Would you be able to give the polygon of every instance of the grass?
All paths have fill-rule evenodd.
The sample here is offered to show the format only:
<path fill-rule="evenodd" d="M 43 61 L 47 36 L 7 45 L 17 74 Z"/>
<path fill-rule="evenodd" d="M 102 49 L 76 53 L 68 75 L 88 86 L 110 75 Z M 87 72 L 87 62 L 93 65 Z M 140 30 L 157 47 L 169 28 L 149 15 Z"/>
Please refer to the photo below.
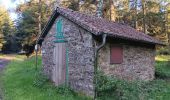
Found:
<path fill-rule="evenodd" d="M 104 76 L 102 75 L 99 77 L 100 74 L 98 75 L 99 79 L 98 82 L 99 93 L 98 93 L 100 100 L 169 100 L 170 96 L 170 65 L 168 61 L 170 61 L 170 55 L 160 55 L 156 57 L 156 66 L 155 64 L 156 78 L 153 80 L 148 82 L 138 81 L 133 81 L 129 82 L 111 77 Z"/>
<path fill-rule="evenodd" d="M 155 72 L 156 70 L 156 76 L 159 78 L 169 78 L 170 80 L 170 55 L 165 55 L 167 56 L 163 55 L 160 55 L 156 57 L 156 67 L 155 65 L 156 69 Z"/>
<path fill-rule="evenodd" d="M 155 59 L 157 60 L 155 61 L 164 61 L 162 62 L 170 61 L 170 55 L 157 55 Z"/>
<path fill-rule="evenodd" d="M 8 65 L 4 71 L 4 72 L 0 79 L 1 83 L 3 81 L 4 100 L 90 100 L 90 98 L 78 94 L 74 92 L 68 88 L 62 87 L 55 87 L 50 83 L 48 79 L 40 73 L 41 65 L 41 60 L 42 59 L 38 58 L 38 71 L 35 70 L 34 59 L 33 57 L 28 59 L 22 56 L 15 56 L 17 57 L 13 57 L 13 61 Z M 170 61 L 170 56 L 162 56 L 162 55 L 156 57 L 156 79 L 152 81 L 146 82 L 129 82 L 121 80 L 115 79 L 107 79 L 106 77 L 100 78 L 101 83 L 103 82 L 105 84 L 99 84 L 100 86 L 99 99 L 102 100 L 169 100 L 170 96 L 170 67 L 168 63 L 169 59 Z"/>
<path fill-rule="evenodd" d="M 75 93 L 69 89 L 59 88 L 55 87 L 43 76 L 39 76 L 40 71 L 41 67 L 41 60 L 42 59 L 38 58 L 38 71 L 35 70 L 35 62 L 33 57 L 28 59 L 24 58 L 22 57 L 24 56 L 16 56 L 16 57 L 6 68 L 3 73 L 3 75 L 1 78 L 3 82 L 3 86 L 4 96 L 3 95 L 4 100 L 90 100 L 90 99 L 84 96 L 79 95 L 76 93 Z"/>
<path fill-rule="evenodd" d="M 154 89 L 156 88 L 157 90 L 154 91 L 153 90 L 151 94 L 156 97 L 158 97 L 154 100 L 169 100 L 170 96 L 170 55 L 159 55 L 155 57 L 156 61 L 155 70 L 156 79 L 151 82 L 152 83 L 150 87 L 147 88 Z"/>
<path fill-rule="evenodd" d="M 100 83 L 103 83 L 99 80 L 100 91 L 98 93 L 100 99 L 98 100 L 169 100 L 170 96 L 170 83 L 165 80 L 161 79 L 156 79 L 152 81 L 146 82 L 135 81 L 129 82 L 122 80 L 120 80 L 115 78 L 107 79 L 105 76 L 104 81 L 104 85 Z"/>

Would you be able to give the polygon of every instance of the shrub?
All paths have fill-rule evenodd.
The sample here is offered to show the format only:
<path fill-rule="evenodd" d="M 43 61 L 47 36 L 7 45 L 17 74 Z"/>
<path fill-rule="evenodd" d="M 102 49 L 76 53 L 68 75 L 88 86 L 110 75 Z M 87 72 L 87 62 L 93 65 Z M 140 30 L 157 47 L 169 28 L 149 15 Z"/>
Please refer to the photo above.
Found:
<path fill-rule="evenodd" d="M 170 52 L 168 48 L 159 48 L 161 49 L 157 50 L 157 54 L 160 55 L 170 55 Z"/>
<path fill-rule="evenodd" d="M 42 88 L 43 86 L 44 84 L 45 86 L 45 82 L 46 84 L 49 80 L 48 77 L 41 72 L 38 72 L 37 74 L 36 72 L 35 79 L 33 82 L 33 85 L 37 87 Z"/>
<path fill-rule="evenodd" d="M 168 87 L 169 88 L 170 88 L 166 83 L 166 81 L 162 80 L 155 80 L 147 82 L 141 81 L 133 81 L 129 82 L 129 81 L 122 80 L 112 77 L 105 76 L 103 73 L 99 72 L 98 75 L 98 85 L 97 83 L 98 99 L 101 100 L 160 100 L 160 99 L 165 97 L 165 95 L 169 95 Z M 165 100 L 167 100 L 166 98 Z"/>
<path fill-rule="evenodd" d="M 99 99 L 104 100 L 120 100 L 118 99 L 123 100 L 137 100 L 139 99 L 138 94 L 140 90 L 140 88 L 137 83 L 129 82 L 128 82 L 124 80 L 120 80 L 116 78 L 109 76 L 104 75 L 102 72 L 98 72 L 98 82 L 97 87 L 98 95 Z"/>
<path fill-rule="evenodd" d="M 157 60 L 156 65 L 155 69 L 156 67 L 155 74 L 156 78 L 166 79 L 170 79 L 170 66 L 168 61 L 164 62 L 166 61 L 158 61 Z"/>
<path fill-rule="evenodd" d="M 76 94 L 70 87 L 63 85 L 56 87 L 57 94 L 58 93 L 63 95 L 70 94 Z"/>

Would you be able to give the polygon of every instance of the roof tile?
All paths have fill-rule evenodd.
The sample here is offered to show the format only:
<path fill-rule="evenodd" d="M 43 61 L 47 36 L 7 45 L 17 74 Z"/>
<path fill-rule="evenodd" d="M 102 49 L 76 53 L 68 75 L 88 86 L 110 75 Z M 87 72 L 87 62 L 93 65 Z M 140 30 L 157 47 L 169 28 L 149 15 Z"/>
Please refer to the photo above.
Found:
<path fill-rule="evenodd" d="M 111 36 L 124 39 L 139 41 L 148 43 L 157 44 L 162 44 L 161 42 L 154 38 L 141 32 L 140 32 L 133 28 L 129 26 L 114 22 L 110 21 L 107 20 L 102 18 L 98 18 L 94 16 L 87 15 L 76 11 L 74 11 L 70 9 L 57 7 L 56 10 L 59 13 L 68 19 L 79 25 L 92 33 L 96 35 L 100 35 L 104 33 L 105 33 Z"/>

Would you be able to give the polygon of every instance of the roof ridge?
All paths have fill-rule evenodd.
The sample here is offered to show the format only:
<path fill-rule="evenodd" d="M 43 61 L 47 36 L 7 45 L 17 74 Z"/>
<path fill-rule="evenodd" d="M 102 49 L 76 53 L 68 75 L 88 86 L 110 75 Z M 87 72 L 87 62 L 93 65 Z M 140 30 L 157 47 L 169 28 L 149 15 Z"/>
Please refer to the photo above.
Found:
<path fill-rule="evenodd" d="M 101 18 L 99 18 L 95 16 L 90 15 L 77 11 L 72 10 L 67 8 L 61 7 L 56 7 L 54 12 L 53 13 L 54 17 L 52 17 L 50 18 L 54 20 L 49 20 L 49 21 L 53 21 L 55 20 L 57 16 L 61 15 L 68 19 L 74 23 L 75 23 L 88 31 L 94 34 L 95 35 L 100 35 L 104 33 L 105 33 L 114 38 L 120 38 L 128 40 L 139 41 L 151 44 L 163 44 L 163 43 L 156 39 L 148 35 L 143 33 L 143 32 L 138 31 L 130 26 L 124 24 L 111 21 Z M 54 22 L 51 22 L 49 25 L 49 27 L 51 27 L 53 23 Z M 50 30 L 48 29 L 44 31 L 44 32 L 48 32 Z M 43 34 L 48 34 L 46 33 L 41 33 Z M 48 24 L 47 27 L 48 28 Z M 45 36 L 47 35 L 43 35 Z"/>

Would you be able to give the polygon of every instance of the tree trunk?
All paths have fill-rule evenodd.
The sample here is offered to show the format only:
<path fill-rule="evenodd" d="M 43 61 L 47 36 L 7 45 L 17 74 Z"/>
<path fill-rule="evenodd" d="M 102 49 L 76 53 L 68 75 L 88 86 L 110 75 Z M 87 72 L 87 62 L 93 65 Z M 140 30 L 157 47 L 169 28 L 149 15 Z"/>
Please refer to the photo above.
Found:
<path fill-rule="evenodd" d="M 109 0 L 110 6 L 110 20 L 112 21 L 116 21 L 116 12 L 115 7 L 112 0 Z"/>
<path fill-rule="evenodd" d="M 42 31 L 41 32 L 42 28 L 42 24 L 41 26 L 42 22 L 42 2 L 43 1 L 39 0 L 39 12 L 38 23 L 38 27 L 39 33 L 38 31 L 38 36 L 40 36 Z M 37 50 L 38 47 L 36 47 L 36 52 L 35 63 L 36 67 L 35 65 L 36 68 L 35 68 L 37 71 L 37 67 L 38 63 L 37 61 L 38 55 L 38 48 Z M 37 46 L 37 42 L 36 45 Z M 40 50 L 40 49 L 39 48 L 39 50 Z"/>
<path fill-rule="evenodd" d="M 146 4 L 145 0 L 142 0 L 142 4 L 143 16 L 143 32 L 146 33 L 146 18 L 145 20 L 146 12 Z"/>
<path fill-rule="evenodd" d="M 61 0 L 56 0 L 55 7 L 58 6 L 56 7 L 61 6 Z"/>
<path fill-rule="evenodd" d="M 168 38 L 168 49 L 170 53 L 170 5 L 169 3 L 166 7 L 166 10 L 165 17 L 166 18 L 165 22 L 166 20 L 165 25 L 166 31 Z M 168 62 L 168 66 L 170 66 L 170 59 Z"/>
<path fill-rule="evenodd" d="M 137 8 L 138 2 L 138 0 L 135 0 L 135 10 L 134 23 L 134 27 L 136 30 L 138 26 L 137 23 L 138 25 L 137 20 L 137 14 L 138 14 L 137 10 L 138 6 Z"/>
<path fill-rule="evenodd" d="M 42 2 L 43 1 L 39 0 L 39 14 L 38 21 L 39 19 L 38 23 L 39 31 L 39 36 L 41 34 L 42 26 L 41 25 L 42 13 Z"/>
<path fill-rule="evenodd" d="M 168 5 L 167 10 L 167 19 L 166 17 L 167 21 L 166 19 L 167 25 L 166 26 L 167 30 L 168 40 L 169 48 L 170 50 L 170 5 Z"/>
<path fill-rule="evenodd" d="M 103 16 L 103 0 L 97 0 L 97 7 L 96 16 L 100 18 L 104 17 Z"/>

